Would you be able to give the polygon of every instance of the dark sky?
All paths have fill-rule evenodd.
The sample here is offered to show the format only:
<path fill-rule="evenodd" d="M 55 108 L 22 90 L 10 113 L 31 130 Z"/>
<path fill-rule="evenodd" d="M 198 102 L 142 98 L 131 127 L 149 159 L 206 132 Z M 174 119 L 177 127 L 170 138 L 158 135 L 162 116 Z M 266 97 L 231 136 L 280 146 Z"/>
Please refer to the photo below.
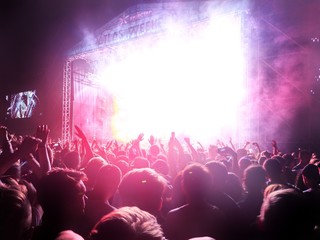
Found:
<path fill-rule="evenodd" d="M 136 1 L 122 0 L 113 1 L 91 0 L 26 0 L 22 1 L 16 0 L 5 0 L 0 2 L 0 72 L 1 84 L 6 83 L 1 88 L 1 92 L 11 91 L 16 88 L 25 88 L 31 83 L 36 83 L 44 79 L 48 79 L 48 74 L 47 70 L 55 65 L 66 52 L 71 47 L 82 39 L 81 29 L 86 28 L 91 30 L 99 27 L 128 7 L 132 5 Z"/>

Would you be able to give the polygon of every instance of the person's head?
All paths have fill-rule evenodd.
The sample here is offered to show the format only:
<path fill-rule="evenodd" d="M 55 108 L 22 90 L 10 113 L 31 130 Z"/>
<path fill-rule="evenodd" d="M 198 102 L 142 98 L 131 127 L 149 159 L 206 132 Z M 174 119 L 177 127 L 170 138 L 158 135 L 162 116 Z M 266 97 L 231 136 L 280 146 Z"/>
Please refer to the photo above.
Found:
<path fill-rule="evenodd" d="M 158 173 L 152 169 L 148 168 L 142 168 L 138 169 L 134 169 L 128 172 L 123 178 L 121 182 L 119 187 L 119 191 L 123 206 L 136 206 L 143 210 L 150 212 L 152 214 L 157 214 L 160 210 L 162 206 L 162 199 L 163 193 L 167 185 L 167 181 Z"/>
<path fill-rule="evenodd" d="M 121 171 L 117 166 L 109 164 L 102 167 L 100 169 L 97 176 L 96 182 L 94 186 L 93 191 L 107 200 L 111 198 L 117 190 L 121 180 Z"/>
<path fill-rule="evenodd" d="M 280 164 L 282 169 L 285 169 L 286 165 L 286 160 L 282 157 L 284 156 L 275 155 L 277 156 L 273 156 L 272 159 L 277 159 L 278 160 Z"/>
<path fill-rule="evenodd" d="M 85 173 L 88 179 L 89 180 L 85 183 L 88 190 L 89 190 L 94 186 L 96 179 L 96 177 L 99 171 L 102 166 L 107 165 L 107 161 L 101 157 L 94 157 L 90 159 L 87 165 L 83 170 Z"/>
<path fill-rule="evenodd" d="M 237 151 L 236 151 L 238 159 L 242 159 L 240 158 L 245 157 L 247 156 L 247 150 L 243 148 L 239 148 L 241 149 L 237 149 Z"/>
<path fill-rule="evenodd" d="M 285 160 L 285 163 L 286 167 L 289 167 L 287 168 L 291 169 L 295 166 L 296 162 L 294 156 L 290 154 L 287 153 L 282 156 Z"/>
<path fill-rule="evenodd" d="M 267 174 L 267 175 L 271 181 L 280 178 L 282 174 L 282 168 L 280 162 L 275 158 L 271 158 L 269 159 L 268 159 L 264 162 L 263 167 L 265 170 Z"/>
<path fill-rule="evenodd" d="M 218 161 L 209 161 L 211 162 L 207 162 L 205 165 L 209 170 L 212 175 L 212 179 L 213 185 L 216 189 L 224 189 L 225 184 L 227 179 L 228 173 L 226 166 L 222 163 Z"/>
<path fill-rule="evenodd" d="M 215 239 L 210 237 L 204 236 L 206 237 L 198 237 L 187 239 L 190 240 L 215 240 Z"/>
<path fill-rule="evenodd" d="M 207 197 L 212 185 L 212 176 L 209 170 L 206 166 L 199 164 L 190 164 L 184 168 L 182 175 L 182 185 L 186 198 L 189 203 L 191 202 L 195 202 L 202 201 Z"/>
<path fill-rule="evenodd" d="M 244 176 L 244 181 L 245 189 L 250 192 L 251 191 L 255 191 L 253 192 L 259 191 L 263 191 L 266 186 L 266 173 L 262 166 L 258 165 L 252 165 L 245 169 Z"/>
<path fill-rule="evenodd" d="M 158 145 L 154 145 L 150 146 L 149 152 L 151 155 L 156 157 L 160 152 L 160 149 Z"/>
<path fill-rule="evenodd" d="M 168 160 L 167 156 L 161 153 L 157 155 L 157 159 L 163 160 L 167 162 Z"/>
<path fill-rule="evenodd" d="M 31 226 L 32 216 L 31 207 L 30 203 L 27 198 L 27 192 L 25 188 L 18 184 L 15 180 L 11 179 L 6 183 L 0 182 L 0 239 L 8 240 L 10 239 L 17 240 L 24 239 L 24 238 Z"/>
<path fill-rule="evenodd" d="M 178 207 L 179 207 L 186 204 L 185 194 L 183 192 L 182 180 L 183 170 L 180 170 L 173 179 L 172 182 L 172 188 L 173 186 L 172 194 L 172 198 L 171 203 L 173 207 L 173 208 Z"/>
<path fill-rule="evenodd" d="M 239 159 L 239 168 L 241 172 L 244 172 L 246 168 L 247 168 L 252 164 L 251 159 L 247 156 L 245 156 Z"/>
<path fill-rule="evenodd" d="M 303 149 L 299 151 L 299 153 L 298 157 L 301 162 L 305 163 L 309 163 L 309 162 L 311 158 L 311 154 L 308 150 L 304 149 Z"/>
<path fill-rule="evenodd" d="M 272 157 L 272 154 L 269 152 L 265 150 L 266 151 L 262 151 L 261 154 L 261 156 L 267 157 L 265 158 L 268 159 Z"/>
<path fill-rule="evenodd" d="M 127 152 L 123 150 L 119 150 L 118 152 L 117 150 L 116 157 L 118 158 L 120 156 L 128 156 Z"/>
<path fill-rule="evenodd" d="M 241 198 L 244 191 L 242 185 L 240 178 L 234 173 L 232 172 L 228 172 L 227 180 L 224 188 L 225 190 L 224 192 L 237 202 L 240 201 Z"/>
<path fill-rule="evenodd" d="M 302 171 L 302 178 L 304 183 L 306 187 L 311 188 L 317 186 L 319 182 L 319 171 L 318 166 L 317 166 L 313 164 L 309 164 L 305 166 Z"/>
<path fill-rule="evenodd" d="M 164 240 L 164 235 L 160 225 L 157 222 L 156 218 L 151 214 L 136 207 L 122 207 L 106 215 L 97 223 L 93 229 L 90 234 L 90 240 L 134 240 Z"/>
<path fill-rule="evenodd" d="M 21 165 L 19 161 L 18 161 L 13 164 L 12 165 L 4 174 L 4 176 L 7 176 L 13 178 L 18 181 L 21 177 Z"/>
<path fill-rule="evenodd" d="M 258 160 L 258 164 L 262 166 L 263 166 L 264 162 L 268 159 L 264 156 L 260 156 Z"/>
<path fill-rule="evenodd" d="M 130 169 L 128 162 L 123 160 L 118 160 L 120 161 L 117 161 L 113 164 L 116 165 L 121 171 L 123 177 Z"/>
<path fill-rule="evenodd" d="M 153 169 L 157 172 L 163 175 L 168 175 L 169 173 L 169 167 L 167 162 L 161 159 L 157 159 L 156 161 L 152 163 L 152 169 Z"/>
<path fill-rule="evenodd" d="M 211 160 L 215 160 L 217 156 L 218 152 L 218 147 L 215 145 L 209 145 L 208 152 L 208 159 Z"/>
<path fill-rule="evenodd" d="M 118 160 L 116 160 L 117 157 L 114 153 L 110 152 L 107 154 L 107 160 L 111 163 L 113 163 Z"/>
<path fill-rule="evenodd" d="M 313 225 L 310 221 L 310 216 L 309 208 L 302 193 L 293 188 L 284 189 L 275 191 L 269 194 L 264 200 L 262 205 L 259 219 L 262 226 L 262 229 L 268 239 L 273 239 L 277 240 L 284 239 L 311 239 L 310 236 L 313 230 Z"/>
<path fill-rule="evenodd" d="M 39 201 L 44 211 L 45 216 L 52 221 L 56 221 L 65 220 L 65 221 L 77 219 L 83 213 L 85 205 L 85 193 L 86 189 L 84 184 L 82 180 L 86 179 L 85 178 L 85 173 L 69 169 L 64 169 L 56 168 L 47 173 L 47 175 L 42 178 L 39 183 L 38 194 Z"/>
<path fill-rule="evenodd" d="M 129 159 L 127 155 L 118 155 L 116 158 L 116 162 L 119 161 L 124 161 L 128 163 L 129 161 Z"/>
<path fill-rule="evenodd" d="M 150 163 L 148 159 L 143 157 L 135 157 L 131 164 L 131 169 L 144 168 L 148 168 L 150 167 Z"/>
<path fill-rule="evenodd" d="M 78 152 L 76 151 L 73 151 L 69 152 L 64 156 L 62 160 L 64 164 L 66 167 L 71 169 L 78 170 L 80 165 L 80 156 Z"/>
<path fill-rule="evenodd" d="M 275 191 L 288 188 L 286 185 L 280 184 L 271 184 L 267 186 L 264 191 L 264 198 L 265 198 L 271 193 Z"/>
<path fill-rule="evenodd" d="M 78 234 L 74 232 L 71 230 L 64 230 L 63 232 L 62 230 L 54 240 L 84 240 L 84 238 Z"/>

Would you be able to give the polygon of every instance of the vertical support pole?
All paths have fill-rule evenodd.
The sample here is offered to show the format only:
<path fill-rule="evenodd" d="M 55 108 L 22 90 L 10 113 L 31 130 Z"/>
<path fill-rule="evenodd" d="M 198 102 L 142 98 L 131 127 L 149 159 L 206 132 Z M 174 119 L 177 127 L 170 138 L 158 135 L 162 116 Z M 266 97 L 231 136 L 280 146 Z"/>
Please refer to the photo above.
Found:
<path fill-rule="evenodd" d="M 72 92 L 71 85 L 72 81 L 71 76 L 71 63 L 72 63 L 71 59 L 67 59 L 64 65 L 63 86 L 63 92 L 62 121 L 62 142 L 65 143 L 71 140 L 71 90 Z"/>

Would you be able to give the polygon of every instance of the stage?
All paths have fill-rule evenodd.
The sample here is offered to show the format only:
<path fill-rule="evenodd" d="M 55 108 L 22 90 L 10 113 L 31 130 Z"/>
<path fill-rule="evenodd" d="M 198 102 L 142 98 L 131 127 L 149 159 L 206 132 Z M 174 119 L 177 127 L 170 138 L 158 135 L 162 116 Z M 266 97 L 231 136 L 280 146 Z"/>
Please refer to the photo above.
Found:
<path fill-rule="evenodd" d="M 232 137 L 239 147 L 247 141 L 260 143 L 266 149 L 274 138 L 281 144 L 290 144 L 297 125 L 297 116 L 304 115 L 304 106 L 310 106 L 310 88 L 311 82 L 301 81 L 301 76 L 311 77 L 309 53 L 312 43 L 305 46 L 289 35 L 268 16 L 269 12 L 253 10 L 249 1 L 239 1 L 238 5 L 211 1 L 196 1 L 194 2 L 139 4 L 128 9 L 95 31 L 87 34 L 83 40 L 71 49 L 65 62 L 63 85 L 62 138 L 64 142 L 74 139 L 74 125 L 80 126 L 87 134 L 90 140 L 97 139 L 103 142 L 111 139 L 126 142 L 136 137 L 140 133 L 156 136 L 164 141 L 168 139 L 173 131 L 180 137 L 186 137 L 208 144 L 214 143 L 218 140 L 227 141 Z M 298 141 L 309 141 L 310 135 L 303 130 Z M 307 117 L 305 123 L 310 124 L 311 119 Z"/>

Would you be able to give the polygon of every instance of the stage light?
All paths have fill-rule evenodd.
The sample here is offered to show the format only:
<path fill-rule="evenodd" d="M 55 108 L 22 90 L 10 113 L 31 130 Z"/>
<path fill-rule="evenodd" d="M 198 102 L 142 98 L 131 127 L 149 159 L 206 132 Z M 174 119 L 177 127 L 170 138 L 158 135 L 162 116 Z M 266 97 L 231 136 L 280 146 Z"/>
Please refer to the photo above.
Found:
<path fill-rule="evenodd" d="M 98 68 L 96 75 L 99 76 L 100 82 L 113 97 L 115 103 L 112 119 L 112 129 L 113 137 L 119 140 L 127 141 L 136 137 L 141 131 L 147 135 L 151 134 L 164 139 L 168 138 L 170 132 L 175 131 L 182 136 L 186 135 L 203 142 L 208 143 L 218 138 L 229 137 L 236 133 L 240 120 L 239 116 L 246 91 L 245 80 L 245 57 L 240 15 L 235 13 L 217 15 L 195 26 L 169 21 L 164 21 L 166 31 L 155 39 L 154 35 L 145 37 L 114 47 L 114 51 L 121 54 L 120 58 Z M 111 55 L 110 59 L 114 59 Z"/>

